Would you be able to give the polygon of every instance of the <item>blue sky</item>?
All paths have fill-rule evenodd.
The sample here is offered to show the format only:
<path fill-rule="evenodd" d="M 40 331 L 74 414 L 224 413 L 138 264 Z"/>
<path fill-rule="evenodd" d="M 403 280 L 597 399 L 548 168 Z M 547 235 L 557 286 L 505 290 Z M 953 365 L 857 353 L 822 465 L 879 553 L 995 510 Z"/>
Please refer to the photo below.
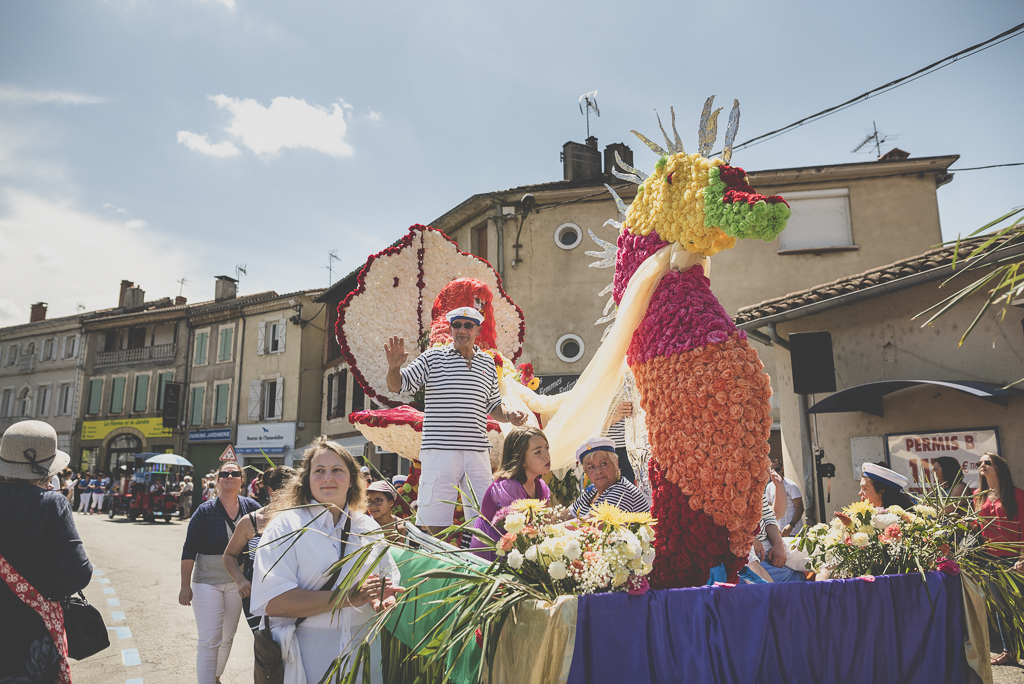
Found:
<path fill-rule="evenodd" d="M 602 116 L 590 124 L 601 145 L 626 140 L 643 169 L 655 160 L 628 131 L 657 132 L 653 112 L 675 106 L 684 143 L 692 150 L 703 99 L 715 93 L 724 107 L 736 97 L 742 106 L 741 142 L 864 92 L 1024 21 L 1020 2 L 924 2 L 540 3 L 399 2 L 377 3 L 241 0 L 78 0 L 0 3 L 0 326 L 27 321 L 30 302 L 49 301 L 51 317 L 116 305 L 118 281 L 134 280 L 153 298 L 178 294 L 182 276 L 190 302 L 213 298 L 213 277 L 247 263 L 240 292 L 274 289 L 282 292 L 328 285 L 327 251 L 337 249 L 344 274 L 418 222 L 429 222 L 473 194 L 561 178 L 560 145 L 585 138 L 585 124 L 576 104 L 581 93 L 597 89 Z M 874 122 L 914 156 L 961 154 L 960 167 L 1024 161 L 1020 121 L 1024 105 L 1019 65 L 1024 64 L 1024 35 L 810 126 L 737 153 L 732 162 L 749 170 L 872 160 L 849 152 Z M 1023 203 L 1024 167 L 961 173 L 938 192 L 944 235 L 953 238 Z"/>

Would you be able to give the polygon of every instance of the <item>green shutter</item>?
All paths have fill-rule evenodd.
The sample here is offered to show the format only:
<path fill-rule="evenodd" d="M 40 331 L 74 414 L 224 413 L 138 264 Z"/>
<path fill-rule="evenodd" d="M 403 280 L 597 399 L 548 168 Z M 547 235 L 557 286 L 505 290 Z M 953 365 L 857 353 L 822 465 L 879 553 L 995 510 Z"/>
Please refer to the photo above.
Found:
<path fill-rule="evenodd" d="M 148 391 L 149 375 L 141 375 L 136 377 L 135 393 L 133 410 L 136 412 L 142 412 L 146 411 L 148 402 Z"/>
<path fill-rule="evenodd" d="M 191 394 L 190 417 L 189 425 L 201 425 L 203 420 L 204 398 L 205 388 L 201 387 L 194 387 Z"/>
<path fill-rule="evenodd" d="M 225 328 L 220 330 L 219 337 L 219 350 L 218 361 L 227 361 L 231 358 L 233 335 L 233 328 Z"/>
<path fill-rule="evenodd" d="M 215 413 L 214 424 L 225 424 L 227 421 L 229 390 L 229 384 L 221 384 L 216 386 Z"/>
<path fill-rule="evenodd" d="M 91 379 L 90 384 L 88 412 L 91 415 L 95 415 L 100 413 L 103 383 L 103 379 Z"/>
<path fill-rule="evenodd" d="M 157 404 L 156 408 L 159 412 L 163 410 L 164 402 L 164 393 L 166 385 L 172 381 L 173 373 L 167 372 L 165 373 L 160 373 L 158 377 L 158 381 Z"/>
<path fill-rule="evenodd" d="M 127 380 L 123 377 L 115 377 L 113 380 L 110 407 L 110 413 L 115 414 L 124 412 L 124 403 L 125 381 Z"/>
<path fill-rule="evenodd" d="M 207 332 L 197 333 L 195 352 L 194 365 L 201 365 L 207 363 L 207 345 L 209 333 Z"/>

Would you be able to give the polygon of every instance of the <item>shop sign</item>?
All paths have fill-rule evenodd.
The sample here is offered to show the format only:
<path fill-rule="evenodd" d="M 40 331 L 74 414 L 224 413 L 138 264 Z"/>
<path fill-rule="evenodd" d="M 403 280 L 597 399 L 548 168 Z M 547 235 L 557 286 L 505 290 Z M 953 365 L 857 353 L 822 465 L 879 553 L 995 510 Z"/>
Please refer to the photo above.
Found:
<path fill-rule="evenodd" d="M 566 374 L 564 375 L 546 375 L 536 376 L 540 381 L 537 391 L 538 394 L 545 395 L 551 395 L 560 394 L 568 391 L 573 388 L 579 378 L 579 374 Z"/>
<path fill-rule="evenodd" d="M 244 454 L 267 453 L 282 453 L 287 449 L 294 447 L 296 422 L 286 422 L 284 423 L 265 423 L 242 425 L 237 426 L 236 452 Z"/>
<path fill-rule="evenodd" d="M 188 442 L 231 441 L 231 428 L 223 428 L 221 429 L 215 429 L 193 430 L 189 431 L 188 436 Z"/>
<path fill-rule="evenodd" d="M 964 473 L 964 479 L 968 486 L 974 488 L 979 487 L 978 461 L 985 452 L 1000 454 L 998 428 L 986 428 L 965 430 L 886 435 L 886 443 L 891 469 L 904 475 L 911 481 L 910 490 L 916 492 L 922 491 L 922 485 L 932 480 L 931 474 L 934 462 L 941 457 L 951 457 L 958 461 Z"/>
<path fill-rule="evenodd" d="M 83 421 L 81 437 L 82 441 L 101 440 L 105 439 L 110 433 L 119 428 L 130 427 L 139 431 L 147 438 L 167 438 L 172 437 L 172 431 L 163 427 L 162 417 L 141 418 L 114 420 L 90 421 Z"/>

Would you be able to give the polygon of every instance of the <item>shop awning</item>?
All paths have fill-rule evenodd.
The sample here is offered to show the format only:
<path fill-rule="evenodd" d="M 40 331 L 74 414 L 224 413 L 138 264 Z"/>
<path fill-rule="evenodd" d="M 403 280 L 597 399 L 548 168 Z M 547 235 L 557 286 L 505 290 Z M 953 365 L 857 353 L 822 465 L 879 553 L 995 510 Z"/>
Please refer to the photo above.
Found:
<path fill-rule="evenodd" d="M 881 381 L 859 385 L 834 393 L 811 406 L 805 413 L 828 413 L 855 412 L 861 411 L 883 417 L 883 397 L 894 392 L 921 385 L 931 385 L 945 387 L 1004 406 L 1008 405 L 1010 397 L 1024 394 L 1024 390 L 1014 388 L 1002 389 L 1000 385 L 984 382 L 966 381 L 899 380 L 901 381 Z"/>

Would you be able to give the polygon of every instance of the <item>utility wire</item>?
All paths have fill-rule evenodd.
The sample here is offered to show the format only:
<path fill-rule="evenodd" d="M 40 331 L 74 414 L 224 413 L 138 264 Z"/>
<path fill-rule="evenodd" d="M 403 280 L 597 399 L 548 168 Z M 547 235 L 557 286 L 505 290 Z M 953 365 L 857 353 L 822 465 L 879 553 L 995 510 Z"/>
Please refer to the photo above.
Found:
<path fill-rule="evenodd" d="M 734 151 L 764 142 L 804 125 L 839 112 L 875 96 L 907 84 L 974 54 L 981 52 L 998 44 L 1024 33 L 1024 22 L 987 40 L 941 59 L 910 74 L 868 91 L 845 102 L 806 117 L 788 125 L 743 142 L 734 146 Z"/>
<path fill-rule="evenodd" d="M 959 172 L 994 168 L 1018 166 L 1024 165 L 1024 162 L 1013 163 L 997 164 L 985 166 L 962 168 L 949 168 L 948 171 L 953 172 Z"/>

